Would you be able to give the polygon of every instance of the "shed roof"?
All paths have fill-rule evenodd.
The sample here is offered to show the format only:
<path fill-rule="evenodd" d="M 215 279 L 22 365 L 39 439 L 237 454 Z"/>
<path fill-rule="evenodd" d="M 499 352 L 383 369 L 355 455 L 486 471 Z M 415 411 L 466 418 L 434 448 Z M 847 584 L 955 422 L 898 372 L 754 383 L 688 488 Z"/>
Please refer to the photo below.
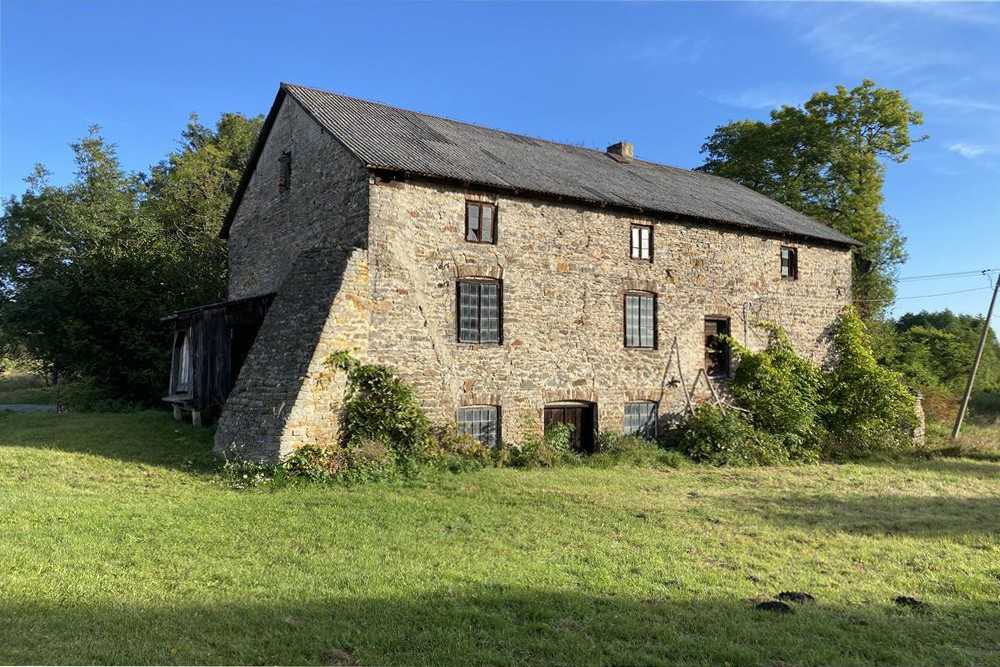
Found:
<path fill-rule="evenodd" d="M 551 195 L 581 202 L 654 214 L 667 214 L 747 228 L 770 235 L 799 237 L 855 246 L 857 241 L 815 220 L 735 182 L 714 175 L 638 160 L 621 162 L 602 151 L 543 140 L 420 113 L 298 85 L 282 83 L 256 149 L 221 231 L 225 237 L 278 109 L 286 94 L 291 95 L 311 116 L 369 168 L 478 185 L 514 193 Z"/>

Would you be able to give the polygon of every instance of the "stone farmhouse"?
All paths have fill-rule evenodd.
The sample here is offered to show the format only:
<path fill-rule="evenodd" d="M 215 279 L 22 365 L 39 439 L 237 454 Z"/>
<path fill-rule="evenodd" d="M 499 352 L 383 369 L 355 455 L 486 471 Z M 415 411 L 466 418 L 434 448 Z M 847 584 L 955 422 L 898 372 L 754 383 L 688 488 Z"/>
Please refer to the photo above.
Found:
<path fill-rule="evenodd" d="M 273 462 L 300 445 L 335 441 L 345 379 L 326 363 L 332 352 L 349 349 L 359 358 L 388 365 L 415 388 L 431 419 L 450 422 L 485 442 L 514 441 L 554 423 L 573 423 L 575 447 L 589 449 L 599 429 L 652 434 L 661 420 L 685 407 L 685 391 L 701 375 L 723 386 L 732 369 L 729 351 L 716 337 L 726 333 L 757 349 L 767 340 L 755 323 L 767 319 L 785 327 L 799 352 L 823 360 L 827 330 L 850 298 L 853 239 L 727 179 L 636 159 L 632 145 L 621 141 L 601 151 L 536 139 L 289 84 L 281 84 L 220 234 L 228 241 L 230 277 L 227 301 L 171 315 L 176 332 L 170 394 L 175 410 L 218 419 L 215 450 Z"/>

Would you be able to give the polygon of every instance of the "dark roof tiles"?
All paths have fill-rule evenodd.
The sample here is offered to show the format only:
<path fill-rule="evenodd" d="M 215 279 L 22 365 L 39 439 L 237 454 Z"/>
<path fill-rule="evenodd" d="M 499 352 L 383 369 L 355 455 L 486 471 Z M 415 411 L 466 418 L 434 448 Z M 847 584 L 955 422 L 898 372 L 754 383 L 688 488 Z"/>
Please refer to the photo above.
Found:
<path fill-rule="evenodd" d="M 852 238 L 732 181 L 707 174 L 643 161 L 619 162 L 602 151 L 551 142 L 410 111 L 293 84 L 282 84 L 282 90 L 292 96 L 328 131 L 371 168 L 452 180 L 512 191 L 553 195 L 599 204 L 622 207 L 652 213 L 674 214 L 755 229 L 769 234 L 798 236 L 844 244 L 857 244 Z"/>

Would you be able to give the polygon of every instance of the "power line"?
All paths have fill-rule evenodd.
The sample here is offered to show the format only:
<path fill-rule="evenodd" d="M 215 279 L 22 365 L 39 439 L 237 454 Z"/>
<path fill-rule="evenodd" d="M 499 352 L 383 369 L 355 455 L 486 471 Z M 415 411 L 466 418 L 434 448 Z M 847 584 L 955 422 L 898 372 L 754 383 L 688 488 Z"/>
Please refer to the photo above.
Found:
<path fill-rule="evenodd" d="M 981 287 L 945 292 L 912 296 L 896 297 L 895 300 L 903 300 L 927 298 L 952 295 L 994 289 L 992 287 Z M 870 299 L 868 300 L 853 300 L 854 303 L 885 303 L 886 299 Z"/>
<path fill-rule="evenodd" d="M 1000 272 L 1000 269 L 985 269 L 980 270 L 957 272 L 920 275 L 903 277 L 899 279 L 899 282 L 943 278 L 960 277 L 964 277 L 980 275 L 986 275 L 991 273 Z"/>

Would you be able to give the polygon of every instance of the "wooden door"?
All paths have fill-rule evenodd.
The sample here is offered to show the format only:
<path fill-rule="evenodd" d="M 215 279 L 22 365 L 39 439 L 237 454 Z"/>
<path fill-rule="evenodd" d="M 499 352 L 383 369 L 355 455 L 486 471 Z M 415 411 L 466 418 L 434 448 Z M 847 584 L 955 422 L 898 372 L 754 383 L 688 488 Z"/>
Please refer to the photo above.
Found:
<path fill-rule="evenodd" d="M 559 424 L 571 426 L 570 445 L 573 450 L 581 452 L 592 452 L 594 448 L 594 429 L 593 406 L 585 405 L 559 405 L 544 407 L 544 427 L 546 431 Z"/>

